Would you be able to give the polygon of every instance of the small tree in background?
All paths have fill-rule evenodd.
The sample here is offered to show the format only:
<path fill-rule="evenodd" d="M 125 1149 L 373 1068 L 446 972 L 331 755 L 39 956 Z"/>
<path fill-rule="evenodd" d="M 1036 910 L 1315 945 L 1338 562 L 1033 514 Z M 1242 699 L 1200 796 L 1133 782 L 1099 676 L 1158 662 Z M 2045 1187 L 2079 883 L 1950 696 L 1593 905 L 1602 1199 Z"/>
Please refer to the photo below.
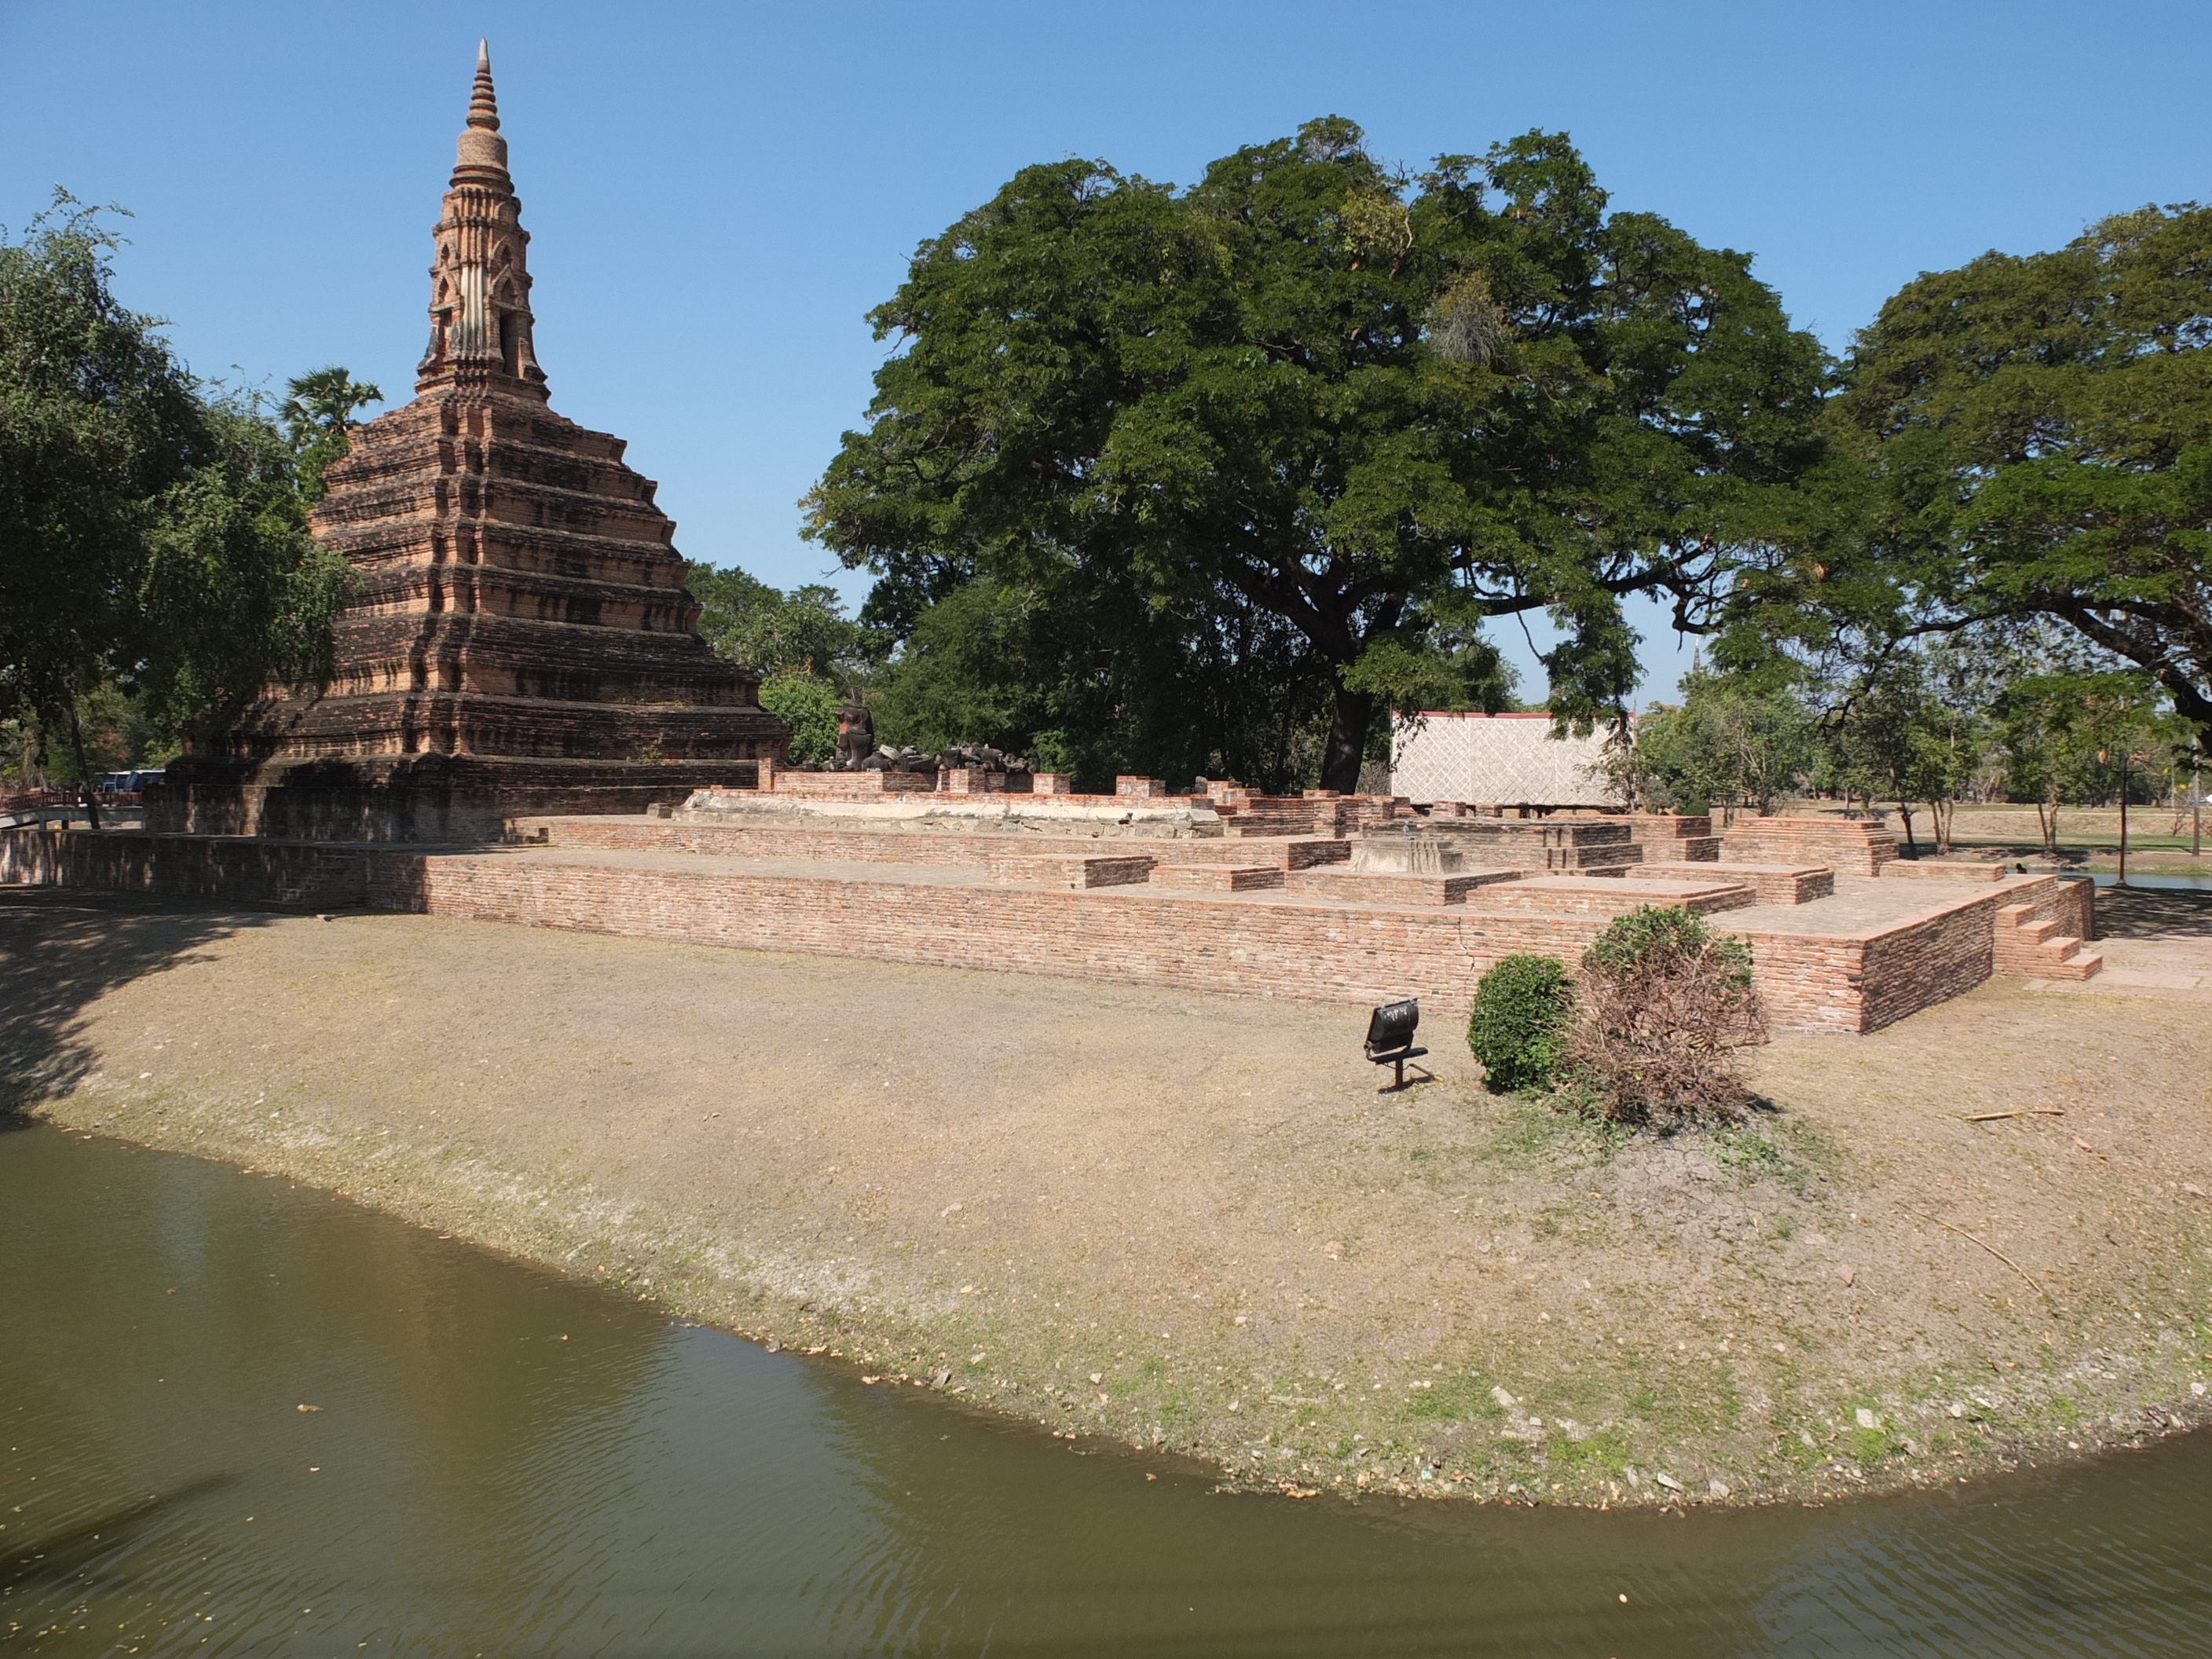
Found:
<path fill-rule="evenodd" d="M 278 409 L 278 416 L 294 454 L 299 489 L 303 500 L 312 506 L 325 493 L 322 477 L 326 468 L 349 453 L 353 418 L 364 406 L 382 401 L 383 394 L 375 385 L 354 381 L 345 368 L 331 364 L 288 381 L 287 396 Z"/>
<path fill-rule="evenodd" d="M 1984 724 L 1978 708 L 1968 707 L 1954 684 L 1935 675 L 1923 653 L 1900 649 L 1875 656 L 1863 668 L 1825 734 L 1832 746 L 1831 769 L 1847 788 L 1865 793 L 1869 802 L 1884 798 L 1895 802 L 1903 823 L 1908 854 L 1917 855 L 1912 815 L 1916 805 L 1926 805 L 1935 830 L 1936 852 L 1949 852 L 1952 817 L 1960 793 L 1979 769 Z"/>
<path fill-rule="evenodd" d="M 1552 1083 L 1573 1017 L 1572 986 L 1562 963 L 1540 954 L 1504 957 L 1482 975 L 1474 997 L 1468 1032 L 1470 1048 L 1485 1070 L 1484 1086 L 1492 1094 L 1547 1087 Z"/>
<path fill-rule="evenodd" d="M 1598 935 L 1583 957 L 1577 990 L 1575 1023 L 1565 1048 L 1563 1073 L 1607 1120 L 1635 1123 L 1657 1116 L 1735 1115 L 1751 1098 L 1735 1068 L 1738 1050 L 1767 1040 L 1763 1008 L 1753 982 L 1749 945 L 1739 938 L 1715 936 L 1703 919 L 1682 908 L 1644 906 L 1616 920 Z"/>
<path fill-rule="evenodd" d="M 1635 721 L 1632 743 L 1609 749 L 1601 766 L 1623 794 L 1642 805 L 1680 812 L 1702 813 L 1717 805 L 1769 812 L 1814 763 L 1814 721 L 1795 694 L 1787 688 L 1764 689 L 1706 672 L 1694 672 L 1684 679 L 1685 702 L 1678 707 L 1657 705 Z"/>
<path fill-rule="evenodd" d="M 838 708 L 868 683 L 883 659 L 884 642 L 877 630 L 846 617 L 842 599 L 830 586 L 812 584 L 782 592 L 735 567 L 720 568 L 696 562 L 687 571 L 687 588 L 702 606 L 699 632 L 722 659 L 761 672 L 760 705 L 785 721 L 794 733 L 789 757 L 798 763 L 827 761 L 836 751 Z"/>

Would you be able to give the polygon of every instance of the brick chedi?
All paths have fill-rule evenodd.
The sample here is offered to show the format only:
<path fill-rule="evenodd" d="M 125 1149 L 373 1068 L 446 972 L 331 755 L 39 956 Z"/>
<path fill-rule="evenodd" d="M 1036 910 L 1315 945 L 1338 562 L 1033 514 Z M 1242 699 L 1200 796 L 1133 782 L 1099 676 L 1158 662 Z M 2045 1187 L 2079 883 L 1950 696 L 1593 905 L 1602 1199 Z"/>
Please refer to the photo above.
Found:
<path fill-rule="evenodd" d="M 487 53 L 483 52 L 434 242 L 428 343 L 411 403 L 357 429 L 349 454 L 329 468 L 313 529 L 353 568 L 355 585 L 334 630 L 336 674 L 320 694 L 295 696 L 273 690 L 233 732 L 226 756 L 188 757 L 150 811 L 149 827 L 382 840 L 470 838 L 495 834 L 515 813 L 554 811 L 635 812 L 708 785 L 750 781 L 750 762 L 787 752 L 788 728 L 757 705 L 758 675 L 720 661 L 699 636 L 671 520 L 654 504 L 655 484 L 623 465 L 624 443 L 554 414 L 534 347 L 525 232 L 508 170 Z"/>

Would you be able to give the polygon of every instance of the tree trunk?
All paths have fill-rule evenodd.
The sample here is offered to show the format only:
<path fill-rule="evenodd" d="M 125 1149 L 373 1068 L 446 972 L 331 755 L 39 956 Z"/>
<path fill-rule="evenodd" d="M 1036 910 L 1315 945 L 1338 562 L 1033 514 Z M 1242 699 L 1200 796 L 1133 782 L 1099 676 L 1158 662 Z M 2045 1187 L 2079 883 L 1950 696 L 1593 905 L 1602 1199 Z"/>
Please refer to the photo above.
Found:
<path fill-rule="evenodd" d="M 101 827 L 94 784 L 89 770 L 77 710 L 72 702 L 70 724 L 73 750 L 80 775 L 81 801 L 86 811 L 89 827 L 96 831 Z"/>
<path fill-rule="evenodd" d="M 1334 711 L 1319 779 L 1319 787 L 1349 794 L 1356 792 L 1368 737 L 1375 713 L 1376 700 L 1372 693 L 1356 693 L 1339 686 L 1335 691 Z"/>
<path fill-rule="evenodd" d="M 1912 817 L 1909 803 L 1899 798 L 1898 804 L 1899 811 L 1905 832 L 1906 856 L 1917 860 L 1917 851 L 1912 828 Z"/>

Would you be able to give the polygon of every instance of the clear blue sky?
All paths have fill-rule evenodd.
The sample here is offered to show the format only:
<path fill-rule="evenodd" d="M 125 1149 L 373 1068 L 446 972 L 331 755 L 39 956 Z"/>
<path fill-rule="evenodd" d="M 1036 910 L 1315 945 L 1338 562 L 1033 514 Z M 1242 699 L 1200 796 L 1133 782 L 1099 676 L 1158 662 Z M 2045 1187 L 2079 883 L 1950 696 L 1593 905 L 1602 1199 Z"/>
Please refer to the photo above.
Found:
<path fill-rule="evenodd" d="M 201 374 L 266 385 L 335 361 L 404 400 L 425 337 L 429 234 L 464 112 L 477 35 L 489 34 L 537 283 L 538 344 L 558 410 L 629 440 L 632 463 L 659 482 L 684 552 L 789 585 L 821 577 L 825 558 L 798 538 L 796 502 L 864 410 L 881 353 L 861 319 L 895 289 L 912 250 L 1027 163 L 1077 154 L 1182 183 L 1215 156 L 1333 112 L 1361 122 L 1378 155 L 1415 164 L 1539 126 L 1570 131 L 1619 205 L 1661 213 L 1705 242 L 1750 251 L 1799 322 L 1838 348 L 1901 282 L 1989 250 L 2051 248 L 2111 210 L 2210 196 L 2212 8 L 2203 4 L 801 4 L 109 3 L 0 0 L 0 222 L 17 232 L 56 185 L 133 210 L 119 284 L 129 304 L 173 319 L 173 338 Z M 1652 619 L 1644 696 L 1665 696 L 1688 654 Z M 1541 692 L 1517 628 L 1500 640 Z"/>

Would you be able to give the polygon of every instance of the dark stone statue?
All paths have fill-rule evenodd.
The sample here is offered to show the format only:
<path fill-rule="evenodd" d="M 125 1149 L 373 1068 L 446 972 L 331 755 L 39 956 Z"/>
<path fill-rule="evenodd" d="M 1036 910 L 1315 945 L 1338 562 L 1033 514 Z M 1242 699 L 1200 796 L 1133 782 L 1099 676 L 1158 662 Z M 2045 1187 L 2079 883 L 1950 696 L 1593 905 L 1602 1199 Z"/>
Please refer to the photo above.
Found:
<path fill-rule="evenodd" d="M 838 731 L 833 769 L 839 770 L 863 769 L 878 748 L 871 714 L 858 697 L 852 697 L 838 711 Z"/>

